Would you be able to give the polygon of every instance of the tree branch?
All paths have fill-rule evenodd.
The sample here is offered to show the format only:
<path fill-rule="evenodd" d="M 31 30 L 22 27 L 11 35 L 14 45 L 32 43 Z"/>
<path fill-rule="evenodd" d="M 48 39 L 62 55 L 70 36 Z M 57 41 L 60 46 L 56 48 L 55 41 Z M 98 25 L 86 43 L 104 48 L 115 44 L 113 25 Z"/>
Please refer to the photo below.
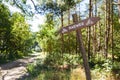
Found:
<path fill-rule="evenodd" d="M 120 5 L 120 3 L 114 2 L 111 4 L 116 5 Z"/>

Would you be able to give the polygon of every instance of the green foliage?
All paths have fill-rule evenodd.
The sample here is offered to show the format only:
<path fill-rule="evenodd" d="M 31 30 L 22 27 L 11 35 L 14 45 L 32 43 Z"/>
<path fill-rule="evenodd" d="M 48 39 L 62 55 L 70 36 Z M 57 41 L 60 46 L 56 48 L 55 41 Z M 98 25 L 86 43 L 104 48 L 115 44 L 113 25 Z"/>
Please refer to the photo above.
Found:
<path fill-rule="evenodd" d="M 7 60 L 19 58 L 24 56 L 27 55 L 28 51 L 30 51 L 30 49 L 33 43 L 32 33 L 30 31 L 29 25 L 27 24 L 23 15 L 19 13 L 15 13 L 12 15 L 10 15 L 10 12 L 8 8 L 2 4 L 0 4 L 0 14 L 1 12 L 0 19 L 0 59 L 3 60 Z"/>
<path fill-rule="evenodd" d="M 31 38 L 32 34 L 30 32 L 29 25 L 26 23 L 23 15 L 19 13 L 14 13 L 10 19 L 12 27 L 12 29 L 11 33 L 13 37 L 12 36 L 11 41 L 15 43 L 16 46 L 14 46 L 17 50 L 21 51 L 23 54 L 27 52 L 27 50 L 28 52 L 32 44 L 32 36 Z M 20 54 L 21 56 L 21 53 Z"/>
<path fill-rule="evenodd" d="M 10 42 L 10 37 L 11 27 L 9 19 L 10 15 L 9 9 L 4 5 L 2 4 L 0 4 L 0 14 L 1 12 L 0 19 L 0 55 L 1 59 L 6 59 L 8 54 L 7 50 L 8 51 L 9 50 L 8 46 L 10 45 L 8 45 Z M 6 54 L 5 55 L 5 53 L 6 53 Z"/>
<path fill-rule="evenodd" d="M 66 11 L 71 8 L 76 4 L 74 3 L 78 3 L 73 0 L 69 0 L 71 1 L 67 0 L 57 1 L 51 1 L 53 0 L 49 1 L 43 2 L 43 4 L 41 4 L 40 9 L 43 10 L 44 13 L 42 14 L 47 14 L 49 13 L 47 12 L 52 13 L 55 15 L 57 15 L 57 16 L 62 14 L 62 12 Z M 78 0 L 78 2 L 79 2 L 79 1 Z M 38 10 L 38 9 L 37 8 L 37 10 Z M 42 13 L 42 12 L 41 11 L 41 13 Z"/>
<path fill-rule="evenodd" d="M 60 71 L 53 67 L 50 67 L 50 66 L 39 63 L 38 63 L 35 65 L 31 64 L 27 66 L 29 67 L 27 68 L 30 75 L 30 77 L 24 79 L 27 80 L 48 80 L 49 79 L 54 80 L 58 79 L 59 80 L 65 79 L 66 80 L 69 78 L 69 74 L 68 76 L 69 72 L 70 71 Z"/>
<path fill-rule="evenodd" d="M 22 0 L 23 3 L 26 4 L 27 0 Z"/>
<path fill-rule="evenodd" d="M 53 66 L 58 67 L 62 65 L 64 66 L 65 65 L 69 66 L 68 70 L 69 69 L 77 67 L 77 65 L 82 64 L 82 58 L 78 55 L 72 55 L 65 53 L 63 54 L 55 52 L 53 53 L 51 53 L 47 55 L 45 61 L 44 59 L 44 64 L 49 66 Z M 58 60 L 58 58 L 59 58 L 59 59 Z"/>
<path fill-rule="evenodd" d="M 114 42 L 113 40 L 114 45 L 113 43 L 113 50 L 114 48 L 113 53 L 116 57 L 116 58 L 120 60 L 120 50 L 119 52 L 120 46 L 120 37 L 119 32 L 120 34 L 120 28 L 119 30 L 120 23 L 118 21 L 118 16 L 116 12 L 114 15 L 114 29 L 113 36 L 114 40 L 113 38 Z"/>
<path fill-rule="evenodd" d="M 114 61 L 114 62 L 110 59 L 106 59 L 102 57 L 101 58 L 99 54 L 99 57 L 94 58 L 96 57 L 91 58 L 90 62 L 89 63 L 89 64 L 91 68 L 92 79 L 100 80 L 99 79 L 101 80 L 104 79 L 110 80 L 112 78 L 114 80 L 119 80 L 120 76 L 119 78 L 120 74 L 120 65 L 119 67 L 120 63 L 118 61 Z"/>
<path fill-rule="evenodd" d="M 120 78 L 120 62 L 116 61 L 115 61 L 112 66 L 112 72 L 116 80 L 119 80 Z"/>
<path fill-rule="evenodd" d="M 53 17 L 50 15 L 52 14 L 48 15 L 47 14 L 48 19 L 45 24 L 40 26 L 41 28 L 41 30 L 36 34 L 37 40 L 38 43 L 39 41 L 39 44 L 41 47 L 43 51 L 51 53 L 55 51 L 61 52 L 60 51 L 60 41 L 58 41 L 59 37 L 60 36 L 56 35 L 56 30 L 54 26 L 54 22 L 52 20 Z"/>
<path fill-rule="evenodd" d="M 62 56 L 60 53 L 52 53 L 48 55 L 45 60 L 44 63 L 45 64 L 52 66 L 59 65 L 63 65 L 64 64 Z M 59 61 L 58 59 L 59 57 Z"/>
<path fill-rule="evenodd" d="M 115 72 L 119 74 L 120 76 L 120 62 L 115 61 L 112 66 L 113 73 L 114 72 Z"/>

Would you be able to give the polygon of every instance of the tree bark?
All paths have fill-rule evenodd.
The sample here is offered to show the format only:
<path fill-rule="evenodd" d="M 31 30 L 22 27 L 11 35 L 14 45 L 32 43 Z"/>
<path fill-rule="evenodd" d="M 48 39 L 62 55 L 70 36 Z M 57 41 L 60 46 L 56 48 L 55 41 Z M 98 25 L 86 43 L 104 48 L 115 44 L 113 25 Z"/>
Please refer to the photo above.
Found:
<path fill-rule="evenodd" d="M 114 50 L 113 52 L 114 48 L 114 40 L 113 37 L 114 39 L 113 34 L 114 30 L 114 26 L 113 22 L 114 24 L 113 19 L 113 13 L 114 15 L 113 6 L 111 2 L 111 41 L 112 45 L 111 43 L 112 55 L 112 59 L 114 62 Z M 113 2 L 113 0 L 110 1 Z M 120 1 L 120 0 L 119 0 L 119 1 Z"/>
<path fill-rule="evenodd" d="M 100 22 L 99 20 L 98 27 L 99 31 L 98 44 L 98 50 L 96 51 L 101 51 L 102 46 L 101 45 L 101 31 L 102 33 Z M 100 16 L 100 13 L 98 13 L 98 16 Z"/>
<path fill-rule="evenodd" d="M 91 44 L 90 46 L 91 40 L 91 27 L 89 25 L 88 30 L 88 59 L 90 59 L 90 48 Z M 89 17 L 93 16 L 92 15 L 92 4 L 91 0 L 89 0 Z"/>
<path fill-rule="evenodd" d="M 62 46 L 61 45 L 62 52 L 62 56 L 64 52 L 64 40 L 63 36 L 65 35 L 61 34 Z M 63 12 L 61 10 L 61 27 L 63 27 Z"/>
<path fill-rule="evenodd" d="M 68 25 L 70 25 L 70 8 L 68 8 Z M 70 45 L 71 43 L 69 43 L 69 55 L 71 53 L 71 49 Z M 68 41 L 70 42 L 70 33 L 68 33 Z"/>

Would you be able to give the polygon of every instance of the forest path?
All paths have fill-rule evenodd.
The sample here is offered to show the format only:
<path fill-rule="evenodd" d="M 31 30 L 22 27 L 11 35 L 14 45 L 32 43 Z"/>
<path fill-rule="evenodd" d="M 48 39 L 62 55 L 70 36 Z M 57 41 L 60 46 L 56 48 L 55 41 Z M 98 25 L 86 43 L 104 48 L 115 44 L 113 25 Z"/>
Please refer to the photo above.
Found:
<path fill-rule="evenodd" d="M 28 69 L 26 69 L 28 64 L 31 63 L 37 63 L 35 62 L 39 59 L 45 58 L 45 56 L 42 52 L 40 53 L 35 52 L 35 53 L 32 54 L 28 57 L 21 59 L 15 60 L 17 61 L 10 62 L 6 64 L 0 66 L 0 80 L 16 80 L 20 78 L 25 75 L 28 75 L 27 70 Z"/>

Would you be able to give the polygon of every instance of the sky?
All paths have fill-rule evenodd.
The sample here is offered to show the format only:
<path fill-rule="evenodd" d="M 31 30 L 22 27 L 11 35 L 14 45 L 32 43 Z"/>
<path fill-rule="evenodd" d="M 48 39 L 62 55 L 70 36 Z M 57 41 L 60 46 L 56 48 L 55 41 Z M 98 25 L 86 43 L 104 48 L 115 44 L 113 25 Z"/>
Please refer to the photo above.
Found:
<path fill-rule="evenodd" d="M 34 32 L 40 31 L 39 30 L 39 26 L 38 28 L 39 25 L 44 23 L 45 21 L 45 17 L 41 15 L 36 14 L 33 16 L 33 20 L 29 20 L 28 22 L 31 26 L 31 30 Z"/>
<path fill-rule="evenodd" d="M 34 19 L 30 20 L 27 20 L 27 21 L 31 26 L 31 30 L 32 32 L 36 32 L 39 31 L 39 26 L 38 28 L 39 25 L 44 23 L 45 21 L 45 17 L 44 16 L 39 14 L 35 14 L 32 18 Z M 13 12 L 21 12 L 20 9 L 19 9 L 14 6 L 8 5 L 6 2 L 5 4 L 10 7 L 8 8 Z M 89 1 L 90 0 L 84 0 L 81 4 L 81 8 L 83 12 L 86 10 L 85 6 L 86 2 L 88 5 Z M 34 7 L 31 1 L 32 0 L 27 0 L 27 4 L 30 5 L 31 5 L 32 12 L 33 10 L 34 12 Z M 35 4 L 37 4 L 35 0 L 34 0 L 35 2 Z"/>
<path fill-rule="evenodd" d="M 45 21 L 45 17 L 44 16 L 39 14 L 35 14 L 32 18 L 31 20 L 27 20 L 28 24 L 30 24 L 32 26 L 30 27 L 32 32 L 36 32 L 39 31 L 39 26 L 38 28 L 39 25 L 44 23 Z M 7 5 L 12 13 L 17 12 L 21 12 L 21 10 L 20 9 L 15 7 L 16 6 L 12 6 L 6 3 L 6 2 L 2 2 L 6 5 Z M 31 8 L 34 12 L 34 7 L 31 1 L 32 0 L 27 0 L 27 4 L 30 5 L 31 5 L 32 8 Z"/>
<path fill-rule="evenodd" d="M 34 32 L 40 31 L 39 30 L 39 25 L 44 23 L 45 21 L 45 16 L 39 14 L 35 14 L 33 17 L 33 20 L 28 20 L 28 22 L 31 26 L 31 30 Z M 27 5 L 31 5 L 32 9 L 32 11 L 34 11 L 34 7 L 32 2 L 30 1 L 32 0 L 27 0 Z M 34 3 L 37 4 L 36 0 L 34 0 Z"/>
<path fill-rule="evenodd" d="M 39 25 L 44 23 L 45 21 L 45 16 L 39 14 L 35 14 L 33 17 L 33 20 L 28 20 L 28 22 L 31 26 L 31 30 L 34 32 L 40 31 L 39 30 Z M 30 5 L 31 5 L 32 9 L 32 11 L 34 11 L 34 7 L 32 2 L 30 1 L 32 0 L 27 0 L 27 4 Z M 37 4 L 36 0 L 34 0 L 34 3 Z"/>

